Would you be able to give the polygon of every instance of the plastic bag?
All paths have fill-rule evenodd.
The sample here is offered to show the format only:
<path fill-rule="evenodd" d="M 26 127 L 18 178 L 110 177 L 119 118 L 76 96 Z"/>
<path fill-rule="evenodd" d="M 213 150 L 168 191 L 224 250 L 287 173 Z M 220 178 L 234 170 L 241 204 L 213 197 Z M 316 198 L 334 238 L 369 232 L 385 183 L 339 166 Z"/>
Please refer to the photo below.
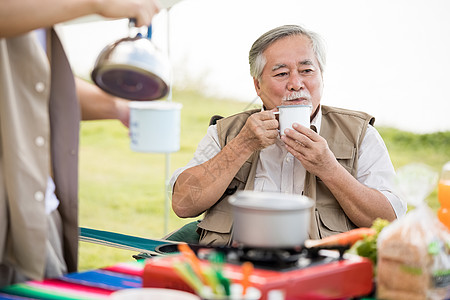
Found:
<path fill-rule="evenodd" d="M 417 206 L 403 217 L 396 220 L 382 230 L 377 239 L 377 298 L 382 299 L 408 300 L 421 299 L 448 299 L 450 289 L 450 233 L 447 229 L 438 219 L 436 215 L 425 203 L 424 198 L 428 195 L 422 195 L 422 201 L 415 199 L 413 204 Z"/>

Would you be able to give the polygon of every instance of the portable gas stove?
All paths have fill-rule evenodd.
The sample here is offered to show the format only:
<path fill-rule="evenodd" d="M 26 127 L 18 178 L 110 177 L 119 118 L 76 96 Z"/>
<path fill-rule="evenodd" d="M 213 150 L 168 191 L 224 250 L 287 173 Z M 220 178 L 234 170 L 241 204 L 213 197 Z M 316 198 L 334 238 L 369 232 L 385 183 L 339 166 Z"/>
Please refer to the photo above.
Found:
<path fill-rule="evenodd" d="M 373 288 L 373 276 L 372 263 L 368 259 L 354 255 L 344 254 L 345 248 L 339 247 L 335 250 L 319 248 L 285 249 L 262 249 L 223 247 L 210 248 L 194 245 L 189 245 L 197 254 L 203 264 L 209 264 L 207 255 L 213 251 L 219 251 L 224 253 L 225 261 L 223 268 L 224 275 L 238 284 L 242 279 L 241 263 L 245 261 L 251 261 L 254 265 L 254 270 L 250 278 L 251 285 L 261 291 L 263 299 L 268 299 L 268 293 L 273 290 L 283 290 L 286 299 L 336 299 L 351 298 L 370 294 Z M 195 293 L 177 274 L 173 268 L 173 263 L 180 259 L 180 254 L 176 254 L 177 245 L 172 244 L 159 246 L 155 251 L 172 255 L 160 256 L 149 259 L 146 263 L 143 274 L 143 287 L 171 288 Z"/>

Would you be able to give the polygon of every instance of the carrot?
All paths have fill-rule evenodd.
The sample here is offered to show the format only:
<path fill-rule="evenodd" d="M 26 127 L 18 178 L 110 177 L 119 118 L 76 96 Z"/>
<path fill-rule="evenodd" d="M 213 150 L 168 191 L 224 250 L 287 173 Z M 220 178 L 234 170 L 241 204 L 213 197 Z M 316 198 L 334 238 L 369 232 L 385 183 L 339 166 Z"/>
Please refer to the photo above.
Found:
<path fill-rule="evenodd" d="M 362 228 L 357 228 L 349 231 L 326 237 L 322 239 L 318 240 L 306 240 L 304 245 L 308 248 L 320 246 L 346 245 L 350 245 L 351 246 L 359 240 L 363 239 L 366 236 L 371 236 L 376 234 L 375 230 L 371 228 L 361 227 Z"/>
<path fill-rule="evenodd" d="M 181 243 L 179 244 L 178 245 L 178 249 L 188 261 L 190 264 L 195 273 L 201 278 L 203 282 L 206 282 L 206 279 L 202 271 L 199 259 L 198 258 L 194 252 L 187 244 Z"/>
<path fill-rule="evenodd" d="M 243 272 L 242 284 L 243 288 L 242 295 L 245 296 L 246 294 L 247 289 L 250 285 L 250 276 L 253 271 L 254 267 L 252 263 L 248 261 L 245 261 L 242 265 L 242 274 Z"/>

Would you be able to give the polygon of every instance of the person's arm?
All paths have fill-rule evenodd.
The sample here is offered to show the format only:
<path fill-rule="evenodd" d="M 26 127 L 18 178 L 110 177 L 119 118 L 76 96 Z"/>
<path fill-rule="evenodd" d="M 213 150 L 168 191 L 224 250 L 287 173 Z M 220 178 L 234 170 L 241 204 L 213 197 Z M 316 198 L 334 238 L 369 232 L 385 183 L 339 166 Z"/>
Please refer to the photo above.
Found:
<path fill-rule="evenodd" d="M 129 127 L 129 111 L 128 100 L 115 97 L 103 91 L 96 86 L 79 78 L 75 78 L 77 93 L 79 99 L 81 111 L 81 116 L 82 120 L 119 119 L 125 126 Z"/>
<path fill-rule="evenodd" d="M 137 19 L 137 26 L 149 25 L 154 14 L 159 13 L 159 4 L 158 0 L 42 0 L 38 1 L 30 0 L 0 0 L 0 37 L 9 37 L 19 35 L 38 28 L 50 27 L 56 24 L 87 15 L 96 14 L 109 18 L 123 18 L 132 17 Z"/>
<path fill-rule="evenodd" d="M 253 152 L 266 147 L 274 143 L 278 134 L 278 124 L 272 112 L 266 111 L 267 112 L 256 113 L 249 117 L 241 132 L 222 149 L 219 153 L 209 160 L 197 166 L 187 169 L 180 174 L 173 187 L 172 202 L 172 207 L 175 213 L 180 217 L 194 217 L 199 215 L 216 203 L 220 198 L 238 171 Z"/>
<path fill-rule="evenodd" d="M 378 190 L 365 186 L 356 179 L 342 166 L 338 162 L 329 148 L 325 139 L 310 129 L 300 125 L 294 126 L 294 130 L 288 130 L 287 135 L 282 138 L 289 152 L 295 156 L 309 172 L 319 177 L 333 194 L 346 214 L 354 224 L 360 227 L 370 227 L 373 221 L 378 217 L 391 221 L 397 218 L 395 213 L 388 199 Z"/>

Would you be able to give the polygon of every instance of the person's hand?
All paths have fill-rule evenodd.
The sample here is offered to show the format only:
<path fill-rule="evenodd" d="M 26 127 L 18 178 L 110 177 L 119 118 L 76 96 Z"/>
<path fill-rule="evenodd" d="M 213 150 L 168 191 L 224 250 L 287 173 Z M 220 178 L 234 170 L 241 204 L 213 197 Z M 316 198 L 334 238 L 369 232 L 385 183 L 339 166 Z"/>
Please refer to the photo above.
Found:
<path fill-rule="evenodd" d="M 97 12 L 101 15 L 108 18 L 136 18 L 136 27 L 146 26 L 150 25 L 152 18 L 156 14 L 160 11 L 160 4 L 158 0 L 108 0 L 104 1 L 98 1 Z"/>
<path fill-rule="evenodd" d="M 293 123 L 293 129 L 287 129 L 281 139 L 285 144 L 288 151 L 302 163 L 306 170 L 320 178 L 332 175 L 337 165 L 339 164 L 331 150 L 329 149 L 327 141 L 317 133 L 310 129 L 297 123 Z"/>
<path fill-rule="evenodd" d="M 278 136 L 278 130 L 279 124 L 275 117 L 273 113 L 274 109 L 270 111 L 264 111 L 257 113 L 252 114 L 247 120 L 244 126 L 238 136 L 241 141 L 248 147 L 253 151 L 259 150 L 264 148 L 275 143 L 276 139 Z"/>
<path fill-rule="evenodd" d="M 117 119 L 122 122 L 123 125 L 129 128 L 130 113 L 129 102 L 130 101 L 118 98 L 116 98 L 114 99 L 117 112 Z"/>

